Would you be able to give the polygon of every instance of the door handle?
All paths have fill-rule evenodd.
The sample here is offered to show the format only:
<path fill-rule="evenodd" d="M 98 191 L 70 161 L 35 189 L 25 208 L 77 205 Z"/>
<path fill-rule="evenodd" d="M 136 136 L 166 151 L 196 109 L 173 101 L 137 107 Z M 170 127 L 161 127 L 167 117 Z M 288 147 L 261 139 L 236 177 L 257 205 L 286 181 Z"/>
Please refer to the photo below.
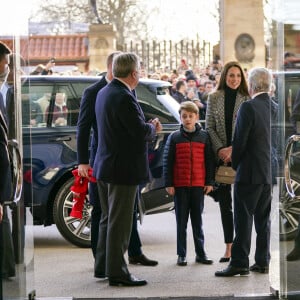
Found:
<path fill-rule="evenodd" d="M 70 137 L 60 137 L 53 139 L 49 139 L 49 141 L 54 142 L 69 141 L 71 141 L 72 138 Z"/>

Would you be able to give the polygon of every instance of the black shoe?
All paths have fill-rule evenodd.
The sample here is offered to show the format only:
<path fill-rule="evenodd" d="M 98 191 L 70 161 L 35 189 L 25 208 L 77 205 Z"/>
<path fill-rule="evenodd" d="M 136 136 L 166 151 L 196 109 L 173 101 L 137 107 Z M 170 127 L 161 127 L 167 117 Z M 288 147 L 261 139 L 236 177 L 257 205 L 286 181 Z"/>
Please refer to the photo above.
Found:
<path fill-rule="evenodd" d="M 269 272 L 269 267 L 267 266 L 261 266 L 255 263 L 254 265 L 250 266 L 250 271 L 255 272 L 261 273 L 264 274 L 268 274 Z"/>
<path fill-rule="evenodd" d="M 134 276 L 130 274 L 128 277 L 121 278 L 115 277 L 110 277 L 109 280 L 109 285 L 112 286 L 142 286 L 147 284 L 147 281 L 142 279 L 139 279 Z"/>
<path fill-rule="evenodd" d="M 140 264 L 146 266 L 156 266 L 158 263 L 158 261 L 148 259 L 144 254 L 142 254 L 138 256 L 134 256 L 128 257 L 129 263 L 130 264 Z"/>
<path fill-rule="evenodd" d="M 236 267 L 229 265 L 227 268 L 221 271 L 219 271 L 215 272 L 215 276 L 220 277 L 229 277 L 237 275 L 248 275 L 249 273 L 249 269 L 247 268 Z"/>
<path fill-rule="evenodd" d="M 187 262 L 186 257 L 180 256 L 178 256 L 177 263 L 177 265 L 182 266 L 186 266 L 187 264 Z"/>
<path fill-rule="evenodd" d="M 206 255 L 201 257 L 197 255 L 195 259 L 195 260 L 197 263 L 208 264 L 208 265 L 213 264 L 213 260 L 208 258 L 207 257 Z"/>
<path fill-rule="evenodd" d="M 219 261 L 220 263 L 229 262 L 230 261 L 230 257 L 221 257 Z"/>
<path fill-rule="evenodd" d="M 286 260 L 288 261 L 292 261 L 299 260 L 300 258 L 300 248 L 295 248 L 287 255 Z"/>
<path fill-rule="evenodd" d="M 95 272 L 94 275 L 94 277 L 99 278 L 105 278 L 108 276 L 104 275 L 106 274 L 100 273 Z"/>

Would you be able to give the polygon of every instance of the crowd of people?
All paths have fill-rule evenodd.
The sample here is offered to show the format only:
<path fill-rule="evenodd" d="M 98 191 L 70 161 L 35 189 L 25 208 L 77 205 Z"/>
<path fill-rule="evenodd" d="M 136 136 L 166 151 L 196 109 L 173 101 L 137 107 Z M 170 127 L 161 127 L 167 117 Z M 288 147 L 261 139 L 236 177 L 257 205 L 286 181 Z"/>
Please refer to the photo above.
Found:
<path fill-rule="evenodd" d="M 272 112 L 270 92 L 272 84 L 272 76 L 268 69 L 257 67 L 246 73 L 238 62 L 232 61 L 223 65 L 217 62 L 203 70 L 190 70 L 183 59 L 179 68 L 171 73 L 154 73 L 148 76 L 142 68 L 139 57 L 135 53 L 115 52 L 107 57 L 107 72 L 99 81 L 85 90 L 81 103 L 77 127 L 78 176 L 90 178 L 91 170 L 98 183 L 90 184 L 89 193 L 93 209 L 91 217 L 91 242 L 94 259 L 94 277 L 107 278 L 110 286 L 141 286 L 147 284 L 146 279 L 139 279 L 130 273 L 124 256 L 127 251 L 129 264 L 137 264 L 145 266 L 156 266 L 158 261 L 150 259 L 143 254 L 142 245 L 137 228 L 137 202 L 140 195 L 140 186 L 149 180 L 148 144 L 163 129 L 159 119 L 146 120 L 136 97 L 135 89 L 141 76 L 171 81 L 170 93 L 180 104 L 180 129 L 170 134 L 164 151 L 163 170 L 166 190 L 174 199 L 177 230 L 177 265 L 186 266 L 187 221 L 191 218 L 195 250 L 195 262 L 202 264 L 213 264 L 213 260 L 208 257 L 205 250 L 202 215 L 205 195 L 211 195 L 219 205 L 224 236 L 225 251 L 219 262 L 230 262 L 226 269 L 214 273 L 219 277 L 246 275 L 251 272 L 268 273 L 270 260 L 270 222 L 272 179 L 271 161 L 272 155 L 271 131 L 270 127 Z M 7 124 L 5 118 L 5 107 L 0 106 L 0 155 L 1 171 L 10 168 L 7 145 Z M 233 194 L 231 184 L 215 183 L 215 169 L 221 165 L 231 166 L 236 172 Z M 54 122 L 63 123 L 66 112 L 64 107 L 65 93 L 57 93 Z M 6 78 L 10 49 L 0 43 L 0 78 Z M 0 239 L 3 239 L 1 222 L 4 213 L 3 205 L 7 197 L 7 178 L 2 177 L 0 184 Z M 248 266 L 253 222 L 257 234 L 254 266 Z M 300 258 L 299 243 L 297 239 L 288 260 Z M 93 131 L 89 154 L 89 136 Z M 3 255 L 3 244 L 0 240 L 0 250 Z M 4 101 L 0 92 L 0 105 Z M 199 126 L 199 119 L 203 121 Z"/>

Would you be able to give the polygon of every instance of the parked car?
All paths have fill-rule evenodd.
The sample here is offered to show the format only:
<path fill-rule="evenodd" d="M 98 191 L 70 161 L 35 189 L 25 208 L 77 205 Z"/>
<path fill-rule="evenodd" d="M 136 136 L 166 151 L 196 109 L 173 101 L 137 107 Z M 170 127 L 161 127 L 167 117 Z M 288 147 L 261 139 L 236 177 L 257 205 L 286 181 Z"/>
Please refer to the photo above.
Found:
<path fill-rule="evenodd" d="M 76 143 L 76 127 L 82 94 L 85 88 L 101 78 L 97 76 L 76 76 L 72 77 L 60 76 L 27 76 L 22 78 L 22 105 L 23 139 L 24 201 L 25 205 L 30 208 L 33 216 L 34 224 L 47 226 L 55 224 L 64 238 L 73 244 L 80 247 L 90 247 L 90 225 L 91 207 L 87 196 L 83 212 L 83 219 L 77 219 L 69 216 L 72 206 L 72 195 L 70 188 L 74 179 L 72 172 L 77 166 Z M 147 119 L 159 118 L 163 126 L 163 130 L 149 146 L 149 161 L 151 173 L 151 181 L 143 187 L 140 208 L 142 213 L 149 214 L 167 211 L 173 208 L 173 199 L 165 191 L 162 176 L 162 152 L 168 135 L 179 127 L 179 104 L 170 96 L 168 91 L 170 84 L 164 81 L 141 79 L 136 89 L 138 100 Z M 55 107 L 55 102 L 58 97 L 64 98 L 64 107 L 60 113 Z M 59 116 L 62 122 L 56 121 Z"/>
<path fill-rule="evenodd" d="M 294 70 L 290 71 L 274 72 L 275 84 L 277 88 L 277 95 L 279 110 L 279 121 L 277 125 L 279 130 L 278 145 L 279 170 L 278 175 L 280 179 L 278 183 L 279 187 L 280 204 L 279 207 L 280 233 L 280 240 L 289 240 L 294 238 L 296 234 L 300 215 L 300 144 L 299 139 L 295 138 L 294 134 L 300 130 L 300 119 L 298 125 L 291 122 L 291 117 L 295 104 L 297 95 L 300 89 L 300 71 Z"/>

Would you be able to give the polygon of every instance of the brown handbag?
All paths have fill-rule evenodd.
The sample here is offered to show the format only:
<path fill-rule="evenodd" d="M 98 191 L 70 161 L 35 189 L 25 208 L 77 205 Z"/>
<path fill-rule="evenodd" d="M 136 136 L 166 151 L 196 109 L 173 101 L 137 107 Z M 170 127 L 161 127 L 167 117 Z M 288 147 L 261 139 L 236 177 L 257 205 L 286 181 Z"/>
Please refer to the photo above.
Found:
<path fill-rule="evenodd" d="M 221 165 L 217 168 L 215 176 L 215 181 L 219 183 L 228 184 L 233 184 L 235 180 L 236 172 L 231 166 L 223 165 Z"/>

